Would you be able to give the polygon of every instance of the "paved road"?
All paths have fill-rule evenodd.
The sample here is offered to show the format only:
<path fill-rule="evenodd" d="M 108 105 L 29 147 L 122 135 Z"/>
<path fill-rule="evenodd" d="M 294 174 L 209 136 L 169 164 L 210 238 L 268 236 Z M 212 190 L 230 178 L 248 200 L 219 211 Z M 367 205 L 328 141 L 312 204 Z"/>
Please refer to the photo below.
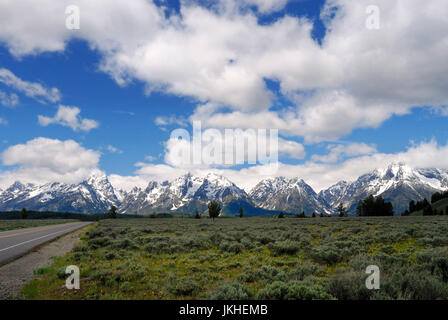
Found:
<path fill-rule="evenodd" d="M 93 222 L 76 222 L 64 224 L 44 226 L 40 227 L 15 230 L 12 230 L 4 232 L 0 232 L 0 265 L 3 265 L 27 253 L 36 247 L 59 237 L 65 234 L 69 233 L 92 223 Z"/>

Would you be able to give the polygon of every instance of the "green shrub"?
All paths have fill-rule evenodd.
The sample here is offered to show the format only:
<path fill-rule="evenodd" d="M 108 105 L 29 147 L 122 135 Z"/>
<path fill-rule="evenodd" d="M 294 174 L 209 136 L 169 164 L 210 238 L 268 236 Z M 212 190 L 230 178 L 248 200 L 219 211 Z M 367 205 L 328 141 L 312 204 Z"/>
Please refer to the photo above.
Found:
<path fill-rule="evenodd" d="M 107 260 L 111 260 L 116 258 L 116 257 L 115 253 L 111 252 L 107 252 L 105 255 L 105 257 Z"/>
<path fill-rule="evenodd" d="M 448 299 L 448 291 L 446 285 L 438 279 L 430 274 L 422 272 L 414 272 L 410 271 L 406 272 L 396 272 L 389 278 L 385 278 L 385 287 L 392 298 L 397 299 L 425 300 Z"/>
<path fill-rule="evenodd" d="M 56 271 L 56 273 L 57 277 L 60 279 L 65 279 L 69 276 L 66 273 L 66 268 L 64 267 L 60 268 Z"/>
<path fill-rule="evenodd" d="M 48 274 L 52 273 L 54 271 L 50 268 L 47 268 L 43 267 L 45 268 L 40 268 L 33 270 L 33 272 L 35 275 L 39 275 Z"/>
<path fill-rule="evenodd" d="M 248 289 L 238 282 L 233 282 L 235 283 L 221 285 L 209 294 L 208 298 L 212 300 L 246 300 L 250 298 L 251 294 Z"/>
<path fill-rule="evenodd" d="M 138 247 L 133 241 L 127 238 L 125 238 L 123 239 L 115 240 L 113 243 L 113 247 L 119 249 L 137 249 Z"/>
<path fill-rule="evenodd" d="M 109 238 L 105 237 L 97 237 L 99 238 L 94 238 L 88 241 L 88 246 L 93 249 L 100 248 L 108 246 L 111 242 Z"/>
<path fill-rule="evenodd" d="M 294 280 L 303 280 L 308 276 L 315 274 L 317 272 L 318 268 L 317 266 L 310 264 L 304 264 L 306 265 L 301 265 L 296 268 L 289 273 L 289 278 L 293 279 Z"/>
<path fill-rule="evenodd" d="M 285 240 L 287 241 L 283 241 L 279 242 L 279 241 L 273 243 L 269 245 L 269 249 L 270 249 L 272 255 L 276 256 L 285 255 L 292 255 L 296 253 L 300 250 L 300 245 L 296 242 L 291 241 L 289 240 Z"/>
<path fill-rule="evenodd" d="M 333 296 L 340 300 L 366 300 L 371 298 L 373 291 L 366 288 L 365 280 L 368 275 L 366 275 L 360 272 L 346 272 L 348 273 L 341 274 L 331 278 L 328 283 L 328 292 Z"/>
<path fill-rule="evenodd" d="M 253 271 L 248 271 L 238 276 L 238 280 L 249 283 L 254 282 L 260 280 L 281 281 L 285 281 L 287 277 L 287 275 L 282 271 L 272 266 L 265 265 L 260 268 L 260 269 Z"/>
<path fill-rule="evenodd" d="M 431 248 L 429 249 L 420 251 L 415 254 L 416 261 L 420 264 L 429 263 L 435 258 L 440 257 L 448 257 L 448 251 L 444 248 Z"/>
<path fill-rule="evenodd" d="M 191 296 L 201 288 L 197 282 L 196 282 L 191 278 L 170 278 L 168 281 L 166 288 L 169 292 L 177 297 L 180 296 Z"/>
<path fill-rule="evenodd" d="M 75 252 L 86 252 L 88 250 L 88 246 L 87 246 L 83 244 L 76 244 L 73 248 L 72 250 Z"/>
<path fill-rule="evenodd" d="M 325 291 L 323 287 L 319 285 L 308 285 L 298 281 L 284 282 L 277 281 L 260 290 L 257 296 L 257 299 L 264 300 L 329 300 L 334 298 Z"/>
<path fill-rule="evenodd" d="M 221 243 L 219 247 L 221 251 L 225 252 L 234 253 L 239 253 L 243 250 L 243 246 L 240 243 L 232 241 L 233 242 L 227 241 L 225 241 Z"/>
<path fill-rule="evenodd" d="M 432 259 L 432 273 L 439 276 L 444 282 L 448 282 L 448 258 L 446 257 L 437 257 Z"/>
<path fill-rule="evenodd" d="M 341 250 L 335 247 L 331 246 L 323 245 L 325 246 L 320 246 L 312 249 L 311 254 L 311 256 L 315 262 L 321 263 L 324 264 L 329 264 L 331 265 L 336 263 L 342 261 L 343 255 L 341 254 Z"/>

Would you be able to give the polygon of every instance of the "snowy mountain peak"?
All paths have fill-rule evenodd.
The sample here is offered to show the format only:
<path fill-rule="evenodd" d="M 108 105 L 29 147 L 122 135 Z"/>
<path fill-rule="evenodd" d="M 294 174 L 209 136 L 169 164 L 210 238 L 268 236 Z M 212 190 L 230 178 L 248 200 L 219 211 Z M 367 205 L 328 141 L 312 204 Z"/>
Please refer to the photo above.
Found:
<path fill-rule="evenodd" d="M 15 181 L 10 187 L 5 190 L 5 191 L 15 193 L 15 192 L 19 192 L 24 190 L 28 187 L 30 187 L 33 185 L 31 184 L 26 184 L 26 185 L 18 181 Z"/>
<path fill-rule="evenodd" d="M 214 184 L 218 187 L 229 187 L 234 185 L 235 184 L 225 177 L 221 175 L 219 175 L 215 173 L 208 173 L 204 180 Z"/>
<path fill-rule="evenodd" d="M 341 182 L 319 193 L 320 199 L 327 202 L 333 207 L 342 202 L 351 212 L 355 211 L 357 202 L 362 199 L 370 195 L 376 196 L 380 196 L 393 203 L 396 214 L 401 214 L 407 207 L 410 200 L 420 200 L 424 198 L 430 198 L 432 194 L 438 191 L 448 189 L 448 172 L 440 169 L 418 169 L 410 166 L 403 162 L 394 162 L 383 168 L 377 169 L 361 176 L 356 181 L 349 183 Z"/>
<path fill-rule="evenodd" d="M 318 196 L 315 192 L 303 179 L 295 178 L 276 177 L 274 178 L 268 178 L 261 181 L 252 189 L 249 195 L 256 204 L 263 208 L 271 210 L 281 210 L 292 213 L 299 213 L 304 212 L 309 215 L 315 211 L 319 213 L 330 213 L 331 211 L 327 204 L 319 200 Z"/>
<path fill-rule="evenodd" d="M 394 162 L 385 168 L 375 170 L 379 177 L 383 179 L 388 179 L 401 180 L 411 178 L 415 176 L 416 170 L 402 162 Z"/>

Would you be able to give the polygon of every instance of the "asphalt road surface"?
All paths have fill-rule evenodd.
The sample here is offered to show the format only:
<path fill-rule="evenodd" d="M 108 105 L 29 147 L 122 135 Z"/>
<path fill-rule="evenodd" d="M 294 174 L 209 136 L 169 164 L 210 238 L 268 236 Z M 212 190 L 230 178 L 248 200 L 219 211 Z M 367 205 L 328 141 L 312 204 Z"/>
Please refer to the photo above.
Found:
<path fill-rule="evenodd" d="M 65 224 L 44 226 L 40 227 L 23 229 L 6 231 L 7 232 L 0 232 L 0 265 L 3 265 L 16 259 L 27 253 L 36 247 L 53 240 L 65 234 L 69 233 L 92 223 L 93 222 L 75 222 Z"/>

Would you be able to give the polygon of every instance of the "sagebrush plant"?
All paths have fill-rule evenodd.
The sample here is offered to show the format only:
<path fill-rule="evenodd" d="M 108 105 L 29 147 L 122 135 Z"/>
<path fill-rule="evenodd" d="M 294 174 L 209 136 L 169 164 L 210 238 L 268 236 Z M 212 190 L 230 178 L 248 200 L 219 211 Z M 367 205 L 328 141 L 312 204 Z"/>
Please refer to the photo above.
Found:
<path fill-rule="evenodd" d="M 218 219 L 214 222 L 209 219 L 109 219 L 90 226 L 81 243 L 77 244 L 69 254 L 56 259 L 53 266 L 36 271 L 37 278 L 23 290 L 26 298 L 82 299 L 296 299 L 448 299 L 448 216 L 416 217 L 372 217 L 323 219 L 269 218 L 236 218 Z M 64 276 L 61 270 L 72 264 L 79 266 L 81 273 L 81 289 L 72 291 L 64 289 Z M 368 265 L 377 265 L 381 272 L 381 290 L 368 290 L 365 285 L 366 274 L 365 270 Z"/>

